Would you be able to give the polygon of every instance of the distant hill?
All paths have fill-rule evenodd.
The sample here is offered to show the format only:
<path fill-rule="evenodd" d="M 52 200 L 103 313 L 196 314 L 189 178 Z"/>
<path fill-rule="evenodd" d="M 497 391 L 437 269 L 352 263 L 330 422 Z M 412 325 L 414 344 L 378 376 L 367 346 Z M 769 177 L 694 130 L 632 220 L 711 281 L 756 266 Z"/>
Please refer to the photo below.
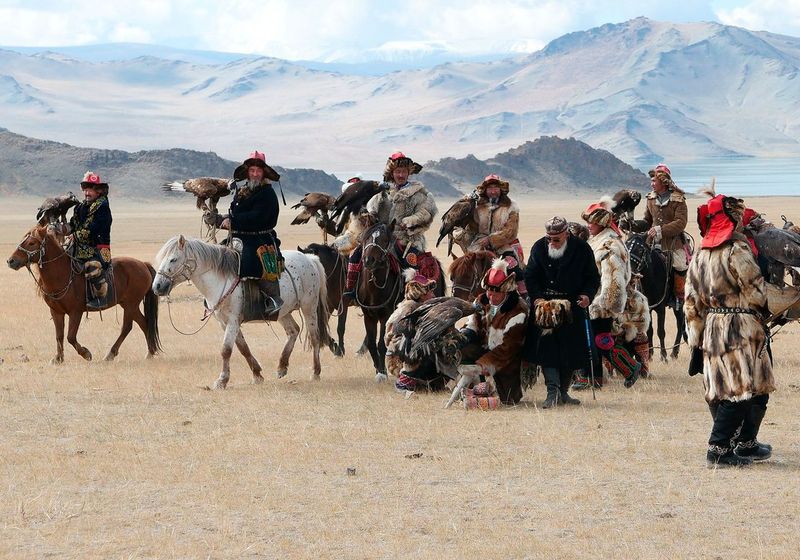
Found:
<path fill-rule="evenodd" d="M 0 128 L 0 193 L 48 196 L 69 191 L 78 192 L 80 179 L 87 170 L 95 171 L 110 183 L 113 196 L 144 199 L 163 196 L 161 186 L 165 182 L 203 176 L 230 177 L 238 162 L 224 159 L 211 152 L 204 152 L 182 149 L 154 150 L 134 152 L 77 147 L 61 143 L 30 138 Z M 334 176 L 315 169 L 288 169 L 272 165 L 281 175 L 281 185 L 289 202 L 309 191 L 340 193 L 341 181 Z"/>
<path fill-rule="evenodd" d="M 488 174 L 495 173 L 511 183 L 512 193 L 528 194 L 565 192 L 594 191 L 610 194 L 621 188 L 644 190 L 650 185 L 647 175 L 620 160 L 606 150 L 598 150 L 573 138 L 566 139 L 550 136 L 527 142 L 487 160 L 481 160 L 472 155 L 460 159 L 446 158 L 426 164 L 419 179 L 427 185 L 442 189 L 448 186 L 457 188 L 464 192 L 470 192 Z"/>

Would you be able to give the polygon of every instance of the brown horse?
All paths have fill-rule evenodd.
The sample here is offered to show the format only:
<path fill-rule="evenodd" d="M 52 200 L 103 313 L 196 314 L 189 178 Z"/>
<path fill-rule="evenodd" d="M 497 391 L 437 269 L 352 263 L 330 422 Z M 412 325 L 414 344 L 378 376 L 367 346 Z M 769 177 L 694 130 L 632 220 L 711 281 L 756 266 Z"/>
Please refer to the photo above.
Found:
<path fill-rule="evenodd" d="M 14 270 L 35 265 L 39 272 L 38 278 L 34 277 L 40 294 L 50 309 L 56 332 L 57 352 L 51 363 L 58 364 L 63 362 L 65 315 L 69 317 L 67 340 L 86 361 L 92 360 L 92 353 L 78 342 L 77 336 L 83 313 L 87 311 L 86 302 L 86 281 L 82 271 L 82 264 L 67 253 L 48 230 L 48 226 L 35 226 L 27 234 L 7 260 L 8 266 Z M 148 359 L 161 350 L 158 328 L 158 299 L 150 288 L 156 271 L 148 264 L 130 257 L 120 257 L 112 259 L 114 300 L 105 309 L 118 304 L 124 309 L 123 322 L 120 334 L 104 359 L 111 361 L 117 356 L 121 345 L 131 330 L 134 320 L 145 334 L 148 350 Z M 139 308 L 139 304 L 144 300 L 144 315 Z"/>
<path fill-rule="evenodd" d="M 348 306 L 343 304 L 341 297 L 344 290 L 347 264 L 347 259 L 340 254 L 336 249 L 329 245 L 313 243 L 304 248 L 296 247 L 300 252 L 317 256 L 325 269 L 327 288 L 327 302 L 329 310 L 335 310 L 338 316 L 337 329 L 338 343 L 329 337 L 328 345 L 336 357 L 343 357 L 345 353 L 344 340 Z"/>
<path fill-rule="evenodd" d="M 471 302 L 482 292 L 481 281 L 486 272 L 490 268 L 495 255 L 489 251 L 479 251 L 475 252 L 469 252 L 453 260 L 449 267 L 448 271 L 452 287 L 452 296 Z"/>

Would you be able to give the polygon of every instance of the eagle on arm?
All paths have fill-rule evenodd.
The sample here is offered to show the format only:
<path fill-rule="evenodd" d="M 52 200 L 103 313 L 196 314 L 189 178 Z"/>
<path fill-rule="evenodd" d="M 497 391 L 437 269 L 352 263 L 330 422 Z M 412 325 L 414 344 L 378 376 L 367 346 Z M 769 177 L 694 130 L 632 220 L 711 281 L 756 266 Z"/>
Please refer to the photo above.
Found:
<path fill-rule="evenodd" d="M 77 198 L 71 191 L 66 194 L 54 197 L 46 198 L 37 210 L 36 219 L 39 225 L 62 223 L 66 223 L 66 215 L 69 209 L 80 204 Z"/>
<path fill-rule="evenodd" d="M 199 177 L 190 179 L 183 181 L 175 181 L 163 184 L 162 187 L 166 192 L 187 192 L 193 194 L 196 198 L 196 207 L 204 212 L 217 213 L 217 204 L 221 198 L 230 194 L 231 190 L 230 180 L 228 179 L 209 177 Z"/>

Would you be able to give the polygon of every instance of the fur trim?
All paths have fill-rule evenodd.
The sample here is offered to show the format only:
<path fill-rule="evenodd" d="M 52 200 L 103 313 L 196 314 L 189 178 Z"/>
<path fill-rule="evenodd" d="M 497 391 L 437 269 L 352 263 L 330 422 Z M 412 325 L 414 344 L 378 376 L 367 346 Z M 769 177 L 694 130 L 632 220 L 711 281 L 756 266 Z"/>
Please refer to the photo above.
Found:
<path fill-rule="evenodd" d="M 403 270 L 403 274 L 404 280 L 407 283 L 412 282 L 417 274 L 417 270 L 413 268 L 408 268 Z"/>
<path fill-rule="evenodd" d="M 492 260 L 491 268 L 493 269 L 502 271 L 506 276 L 508 273 L 508 263 L 505 259 L 501 258 L 496 258 Z"/>
<path fill-rule="evenodd" d="M 599 204 L 608 211 L 611 212 L 615 205 L 615 203 L 612 197 L 608 195 L 604 195 L 599 199 Z"/>

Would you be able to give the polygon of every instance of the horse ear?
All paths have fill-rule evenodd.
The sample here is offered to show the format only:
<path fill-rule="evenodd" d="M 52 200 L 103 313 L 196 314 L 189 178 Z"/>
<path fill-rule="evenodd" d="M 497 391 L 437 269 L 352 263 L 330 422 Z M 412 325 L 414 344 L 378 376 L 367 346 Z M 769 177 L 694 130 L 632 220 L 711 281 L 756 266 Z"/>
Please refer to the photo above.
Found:
<path fill-rule="evenodd" d="M 178 247 L 182 250 L 184 249 L 186 241 L 184 236 L 182 235 L 180 235 L 178 241 Z"/>

